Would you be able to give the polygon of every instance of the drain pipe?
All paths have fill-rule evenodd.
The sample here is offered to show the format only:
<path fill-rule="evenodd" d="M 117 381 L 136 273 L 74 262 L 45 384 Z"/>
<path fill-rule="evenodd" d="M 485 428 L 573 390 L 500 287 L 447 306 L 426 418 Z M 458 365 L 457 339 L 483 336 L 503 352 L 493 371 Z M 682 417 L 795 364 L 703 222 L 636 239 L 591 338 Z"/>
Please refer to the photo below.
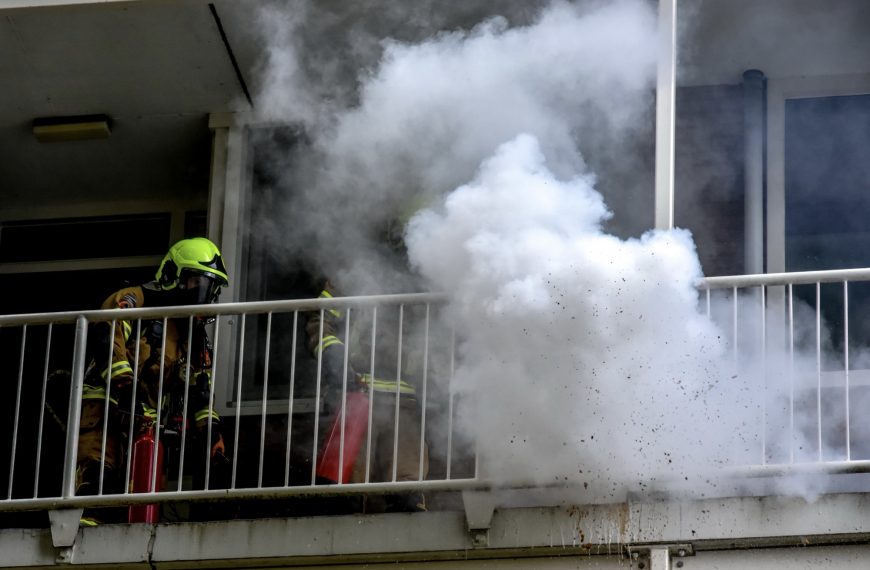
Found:
<path fill-rule="evenodd" d="M 745 274 L 760 274 L 764 272 L 764 132 L 765 123 L 764 106 L 766 96 L 764 74 L 760 70 L 753 69 L 743 72 L 744 130 L 744 256 Z"/>

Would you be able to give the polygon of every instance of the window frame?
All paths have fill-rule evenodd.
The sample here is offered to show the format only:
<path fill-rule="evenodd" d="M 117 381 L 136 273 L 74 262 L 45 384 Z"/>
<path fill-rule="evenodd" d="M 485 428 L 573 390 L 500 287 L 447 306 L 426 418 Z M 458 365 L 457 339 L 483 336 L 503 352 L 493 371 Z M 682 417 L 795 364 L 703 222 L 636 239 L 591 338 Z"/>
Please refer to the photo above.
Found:
<path fill-rule="evenodd" d="M 795 99 L 863 95 L 870 94 L 870 74 L 848 74 L 842 75 L 767 78 L 767 146 L 766 157 L 767 167 L 766 184 L 767 188 L 766 209 L 766 273 L 780 273 L 786 271 L 785 262 L 786 256 L 785 211 L 786 199 L 785 176 L 785 112 L 787 101 Z"/>

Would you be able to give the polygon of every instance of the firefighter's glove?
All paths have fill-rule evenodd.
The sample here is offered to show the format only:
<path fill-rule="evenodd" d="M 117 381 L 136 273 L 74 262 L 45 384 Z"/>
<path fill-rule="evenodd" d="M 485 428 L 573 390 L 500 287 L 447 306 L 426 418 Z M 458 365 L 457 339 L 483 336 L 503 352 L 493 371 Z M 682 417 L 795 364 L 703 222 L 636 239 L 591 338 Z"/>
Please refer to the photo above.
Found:
<path fill-rule="evenodd" d="M 222 433 L 213 426 L 210 451 L 210 468 L 211 472 L 210 483 L 210 488 L 228 488 L 230 483 L 231 475 L 231 462 L 227 455 Z"/>
<path fill-rule="evenodd" d="M 212 418 L 211 435 L 209 443 L 210 455 L 213 461 L 217 458 L 219 460 L 226 460 L 226 448 L 220 426 L 220 420 L 216 418 Z M 203 440 L 208 432 L 208 418 L 204 418 L 197 422 L 197 428 Z"/>
<path fill-rule="evenodd" d="M 195 375 L 193 386 L 191 388 L 189 396 L 191 408 L 195 410 L 204 409 L 208 409 L 210 401 L 210 377 L 206 372 L 201 372 Z"/>
<path fill-rule="evenodd" d="M 117 409 L 124 414 L 130 414 L 132 410 L 133 382 L 132 376 L 126 375 L 121 375 L 112 378 L 110 385 L 110 399 L 117 403 Z"/>
<path fill-rule="evenodd" d="M 322 375 L 323 381 L 329 388 L 340 391 L 343 385 L 342 376 L 345 371 L 344 354 L 344 350 L 332 350 L 326 349 L 323 354 L 322 369 Z M 357 389 L 357 374 L 348 362 L 347 369 L 347 390 L 352 391 Z"/>
<path fill-rule="evenodd" d="M 210 455 L 213 461 L 228 462 L 224 440 L 221 433 L 213 428 L 210 447 Z"/>
<path fill-rule="evenodd" d="M 219 431 L 213 428 L 211 440 L 210 472 L 211 470 L 209 488 L 228 488 L 231 481 L 231 462 L 226 453 L 223 437 Z"/>
<path fill-rule="evenodd" d="M 349 370 L 348 376 L 347 387 L 347 392 L 364 392 L 368 390 L 367 384 L 363 380 L 363 375 L 358 373 L 353 370 Z"/>

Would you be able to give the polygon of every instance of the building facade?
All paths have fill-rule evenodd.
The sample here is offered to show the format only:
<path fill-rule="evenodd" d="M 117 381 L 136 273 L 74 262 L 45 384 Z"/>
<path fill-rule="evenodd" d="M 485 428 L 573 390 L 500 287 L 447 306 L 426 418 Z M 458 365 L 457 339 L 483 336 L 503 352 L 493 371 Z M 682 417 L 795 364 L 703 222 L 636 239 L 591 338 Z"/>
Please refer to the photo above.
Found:
<path fill-rule="evenodd" d="M 868 554 L 869 424 L 862 413 L 867 390 L 868 232 L 864 223 L 870 129 L 870 9 L 863 0 L 800 1 L 702 0 L 441 3 L 154 0 L 9 0 L 0 7 L 0 268 L 0 344 L 4 397 L 0 449 L 0 567 L 190 567 L 697 568 L 859 567 Z M 131 320 L 210 316 L 215 351 L 214 400 L 232 459 L 228 484 L 195 489 L 185 468 L 200 460 L 167 440 L 164 486 L 154 494 L 75 495 L 75 437 L 87 322 L 118 319 L 96 309 L 111 290 L 150 279 L 170 244 L 200 234 L 219 244 L 231 278 L 218 303 L 205 310 L 134 309 Z M 347 343 L 350 353 L 368 337 L 390 347 L 372 369 L 413 380 L 427 462 L 416 477 L 322 484 L 315 464 L 335 405 L 327 402 L 323 361 L 305 348 L 305 319 L 333 311 L 368 327 Z M 158 521 L 79 526 L 82 508 L 125 509 L 159 504 Z M 361 499 L 420 492 L 426 495 L 426 512 L 361 512 Z M 343 283 L 342 298 L 318 299 L 320 273 Z M 396 222 L 415 274 L 395 263 Z"/>

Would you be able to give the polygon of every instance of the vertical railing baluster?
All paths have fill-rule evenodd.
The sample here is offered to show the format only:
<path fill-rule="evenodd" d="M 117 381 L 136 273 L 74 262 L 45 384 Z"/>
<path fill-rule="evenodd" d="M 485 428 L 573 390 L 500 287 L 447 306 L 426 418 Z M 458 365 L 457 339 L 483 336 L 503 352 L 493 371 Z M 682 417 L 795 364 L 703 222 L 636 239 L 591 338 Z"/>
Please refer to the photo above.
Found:
<path fill-rule="evenodd" d="M 311 478 L 310 483 L 313 487 L 316 483 L 317 458 L 318 456 L 321 389 L 323 368 L 323 351 L 324 329 L 325 309 L 321 308 L 319 311 L 319 327 L 316 366 L 316 383 L 315 387 L 313 436 L 311 460 Z"/>
<path fill-rule="evenodd" d="M 166 345 L 168 333 L 168 318 L 164 317 L 162 321 L 161 350 L 161 356 L 159 368 L 158 387 L 158 394 L 156 402 L 156 419 L 154 425 L 154 445 L 152 445 L 151 479 L 149 488 L 153 494 L 157 490 L 158 470 L 158 453 L 160 449 L 161 425 L 161 421 L 163 421 L 163 393 L 165 385 L 164 381 L 166 364 Z"/>
<path fill-rule="evenodd" d="M 183 485 L 183 478 L 184 462 L 188 421 L 188 409 L 192 355 L 186 359 L 185 366 L 184 389 L 182 404 L 182 420 L 180 430 L 180 439 L 179 460 L 177 482 L 177 490 L 181 492 Z M 188 335 L 187 342 L 188 352 L 192 353 L 193 342 L 194 315 L 188 316 Z"/>
<path fill-rule="evenodd" d="M 766 323 L 766 288 L 763 284 L 760 288 L 761 331 L 761 353 L 763 381 L 762 414 L 762 466 L 767 463 L 766 433 L 767 429 L 767 409 L 768 387 L 767 350 L 767 345 L 766 338 L 767 334 Z"/>
<path fill-rule="evenodd" d="M 131 404 L 128 426 L 126 468 L 124 482 L 124 493 L 128 494 L 130 490 L 130 483 L 132 464 L 132 455 L 133 443 L 135 436 L 134 430 L 135 426 L 135 415 L 136 407 L 139 371 L 140 342 L 136 341 L 134 350 L 133 377 Z M 141 339 L 141 326 L 142 320 L 140 318 L 136 320 L 136 339 Z"/>
<path fill-rule="evenodd" d="M 114 340 L 117 323 L 117 319 L 112 319 L 110 327 L 110 334 L 108 340 L 108 363 L 106 369 L 106 375 L 104 380 L 105 386 L 105 393 L 103 414 L 101 430 L 102 430 L 100 454 L 100 463 L 98 489 L 98 495 L 102 495 L 104 486 L 104 478 L 106 447 L 109 427 L 110 401 L 111 395 L 112 376 L 114 371 L 113 361 L 114 353 Z"/>
<path fill-rule="evenodd" d="M 848 281 L 843 281 L 844 308 L 844 341 L 843 339 L 844 355 L 845 405 L 845 415 L 846 459 L 847 461 L 851 460 L 851 442 L 850 419 L 850 385 L 849 362 L 849 306 Z"/>
<path fill-rule="evenodd" d="M 294 403 L 295 375 L 297 344 L 298 310 L 293 312 L 293 325 L 291 355 L 288 403 L 288 411 L 286 441 L 285 469 L 284 486 L 289 486 L 289 479 L 292 445 L 292 427 Z"/>
<path fill-rule="evenodd" d="M 368 386 L 368 393 L 369 399 L 367 433 L 366 456 L 364 482 L 370 482 L 370 474 L 372 446 L 372 435 L 373 417 L 374 399 L 375 395 L 374 388 L 374 383 L 376 376 L 376 371 L 375 367 L 376 361 L 375 357 L 376 351 L 378 305 L 374 305 L 372 316 L 371 350 L 370 359 L 370 376 Z"/>
<path fill-rule="evenodd" d="M 796 380 L 795 375 L 794 344 L 794 311 L 793 302 L 794 298 L 793 289 L 791 282 L 788 286 L 788 304 L 789 326 L 789 367 L 790 389 L 789 401 L 790 405 L 789 419 L 790 421 L 790 462 L 794 463 L 795 459 L 794 455 L 796 434 L 795 429 L 795 384 Z"/>
<path fill-rule="evenodd" d="M 26 341 L 28 325 L 24 324 L 22 328 L 17 386 L 13 426 L 10 457 L 10 464 L 7 499 L 11 499 L 12 495 L 15 466 L 15 461 L 20 413 L 20 409 L 23 380 L 23 375 L 26 345 Z"/>
<path fill-rule="evenodd" d="M 62 498 L 67 498 L 75 496 L 76 474 L 78 443 L 80 424 L 81 402 L 84 379 L 88 322 L 85 316 L 78 316 L 76 322 L 72 367 L 70 397 L 68 408 L 66 438 L 64 456 L 64 466 L 62 488 Z"/>
<path fill-rule="evenodd" d="M 266 422 L 267 416 L 268 381 L 270 358 L 270 346 L 271 340 L 272 318 L 273 314 L 270 310 L 267 314 L 267 326 L 265 348 L 263 380 L 263 390 L 261 408 L 261 422 L 258 475 L 258 488 L 262 488 L 264 463 Z"/>
<path fill-rule="evenodd" d="M 737 288 L 735 285 L 732 289 L 733 307 L 732 329 L 733 347 L 733 358 L 736 365 L 738 362 L 738 300 Z"/>
<path fill-rule="evenodd" d="M 238 359 L 237 379 L 238 381 L 235 405 L 236 409 L 235 414 L 235 420 L 233 454 L 230 488 L 235 490 L 236 482 L 239 451 L 239 436 L 240 432 L 243 379 L 243 370 L 245 350 L 245 343 L 246 313 L 241 313 L 240 318 L 240 335 Z M 207 474 L 210 474 L 210 449 L 207 449 Z M 211 415 L 210 414 L 208 434 L 210 443 L 212 424 Z"/>
<path fill-rule="evenodd" d="M 347 394 L 348 392 L 347 379 L 349 368 L 349 356 L 351 308 L 347 307 L 345 315 L 345 323 L 343 351 L 342 386 L 340 413 L 341 417 L 339 445 L 339 460 L 338 465 L 343 467 L 344 463 L 345 442 L 345 438 L 347 418 Z M 338 484 L 345 483 L 344 478 L 343 468 L 339 468 L 338 473 Z"/>
<path fill-rule="evenodd" d="M 51 348 L 51 343 L 53 328 L 53 323 L 49 322 L 47 328 L 47 332 L 42 385 L 40 406 L 35 464 L 34 487 L 33 497 L 37 499 L 40 476 L 41 454 L 44 426 L 44 417 L 46 402 L 48 374 L 49 370 L 49 363 Z"/>
<path fill-rule="evenodd" d="M 398 337 L 396 373 L 396 382 L 394 412 L 394 416 L 392 474 L 391 480 L 394 482 L 397 480 L 398 462 L 399 421 L 402 373 L 403 324 L 404 314 L 404 304 L 400 304 L 399 307 Z"/>
<path fill-rule="evenodd" d="M 449 371 L 449 375 L 447 381 L 448 407 L 448 413 L 446 467 L 446 479 L 451 480 L 453 441 L 453 427 L 454 405 L 453 382 L 455 371 L 455 323 L 451 322 L 450 329 Z"/>
<path fill-rule="evenodd" d="M 423 360 L 421 416 L 420 429 L 420 437 L 418 475 L 418 480 L 423 481 L 425 450 L 426 452 L 425 439 L 427 416 L 428 386 L 428 369 L 430 318 L 430 303 L 426 303 L 425 309 L 424 348 Z"/>
<path fill-rule="evenodd" d="M 822 461 L 823 456 L 822 443 L 822 416 L 821 393 L 821 305 L 820 282 L 816 282 L 816 364 L 817 386 L 817 392 L 816 396 L 817 402 L 817 432 L 818 460 Z"/>
<path fill-rule="evenodd" d="M 210 480 L 211 452 L 210 448 L 212 439 L 214 408 L 214 393 L 216 381 L 216 373 L 219 369 L 217 364 L 221 353 L 217 350 L 214 350 L 211 364 L 209 384 L 208 407 L 208 413 L 206 423 L 206 438 L 207 446 L 204 483 L 203 482 L 204 489 L 208 489 Z M 219 347 L 219 340 L 221 319 L 221 315 L 215 315 L 213 347 Z M 233 453 L 234 462 L 238 451 L 234 446 Z"/>

